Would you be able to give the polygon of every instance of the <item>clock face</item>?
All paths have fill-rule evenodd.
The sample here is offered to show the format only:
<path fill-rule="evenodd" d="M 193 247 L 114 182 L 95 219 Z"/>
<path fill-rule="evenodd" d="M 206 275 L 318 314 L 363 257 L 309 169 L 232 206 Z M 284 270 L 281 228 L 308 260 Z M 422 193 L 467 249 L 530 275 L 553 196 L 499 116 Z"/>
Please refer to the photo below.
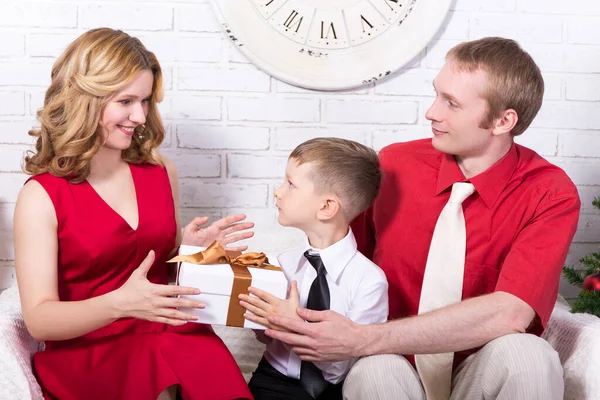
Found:
<path fill-rule="evenodd" d="M 448 10 L 451 0 L 212 0 L 213 6 L 227 35 L 246 57 L 261 69 L 281 80 L 294 85 L 312 89 L 333 90 L 352 88 L 373 82 L 395 71 L 418 54 L 429 42 L 441 25 Z"/>

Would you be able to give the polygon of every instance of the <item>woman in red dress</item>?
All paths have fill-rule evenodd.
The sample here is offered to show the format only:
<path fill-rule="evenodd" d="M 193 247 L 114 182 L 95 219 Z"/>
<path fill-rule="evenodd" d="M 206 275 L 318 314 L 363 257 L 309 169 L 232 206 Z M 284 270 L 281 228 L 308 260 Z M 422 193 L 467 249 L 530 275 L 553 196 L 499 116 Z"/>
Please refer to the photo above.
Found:
<path fill-rule="evenodd" d="M 165 136 L 156 105 L 162 100 L 162 73 L 154 54 L 146 50 L 139 40 L 119 31 L 103 28 L 87 32 L 74 41 L 52 67 L 52 81 L 38 116 L 42 127 L 29 131 L 37 140 L 36 151 L 25 158 L 25 171 L 32 175 L 19 194 L 14 219 L 16 271 L 25 322 L 33 337 L 46 343 L 46 350 L 35 355 L 33 362 L 36 375 L 47 399 L 74 400 L 116 399 L 141 400 L 169 399 L 175 396 L 188 400 L 252 398 L 246 384 L 231 354 L 209 326 L 188 322 L 196 317 L 179 311 L 178 307 L 204 308 L 203 304 L 175 297 L 181 294 L 197 293 L 197 289 L 168 285 L 167 260 L 177 251 L 182 235 L 179 226 L 179 185 L 174 164 L 158 154 L 157 149 Z M 202 230 L 206 218 L 196 219 L 183 230 L 184 243 L 206 245 L 217 239 L 227 244 L 252 236 L 251 223 L 241 223 L 245 215 L 223 218 Z"/>

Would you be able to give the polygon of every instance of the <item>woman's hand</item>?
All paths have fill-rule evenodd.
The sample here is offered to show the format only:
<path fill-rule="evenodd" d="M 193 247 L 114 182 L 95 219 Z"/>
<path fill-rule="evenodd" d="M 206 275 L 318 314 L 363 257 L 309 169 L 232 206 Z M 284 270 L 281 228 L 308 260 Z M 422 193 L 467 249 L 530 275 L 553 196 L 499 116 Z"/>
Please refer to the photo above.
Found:
<path fill-rule="evenodd" d="M 201 227 L 208 222 L 209 217 L 196 217 L 184 228 L 183 233 L 182 244 L 206 247 L 213 243 L 216 240 L 229 250 L 238 251 L 245 251 L 249 246 L 226 247 L 227 245 L 233 243 L 252 237 L 255 233 L 247 230 L 254 227 L 254 223 L 250 222 L 240 222 L 246 219 L 246 214 L 239 214 L 225 217 L 214 222 L 207 227 Z"/>
<path fill-rule="evenodd" d="M 154 262 L 155 253 L 151 250 L 138 268 L 134 270 L 127 282 L 118 289 L 111 293 L 114 306 L 117 310 L 118 318 L 129 317 L 177 326 L 182 325 L 191 320 L 197 320 L 197 316 L 179 311 L 180 307 L 201 309 L 206 307 L 203 303 L 188 299 L 169 297 L 180 295 L 196 295 L 201 292 L 195 288 L 155 284 L 148 281 L 147 274 Z"/>

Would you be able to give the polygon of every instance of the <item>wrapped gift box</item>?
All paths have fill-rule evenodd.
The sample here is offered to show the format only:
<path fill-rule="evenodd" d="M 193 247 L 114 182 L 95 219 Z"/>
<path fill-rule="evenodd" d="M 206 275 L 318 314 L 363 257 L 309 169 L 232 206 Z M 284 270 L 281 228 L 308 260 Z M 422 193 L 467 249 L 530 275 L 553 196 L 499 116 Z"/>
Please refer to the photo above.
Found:
<path fill-rule="evenodd" d="M 288 282 L 280 268 L 276 264 L 277 260 L 274 256 L 269 259 L 269 264 L 261 267 L 249 265 L 243 266 L 239 263 L 199 264 L 187 262 L 179 262 L 177 276 L 177 285 L 197 288 L 202 292 L 198 295 L 186 295 L 181 297 L 198 301 L 206 304 L 206 308 L 198 309 L 180 308 L 181 311 L 199 316 L 195 322 L 200 323 L 232 326 L 256 329 L 265 329 L 265 327 L 245 319 L 242 315 L 247 311 L 239 303 L 238 294 L 243 293 L 248 294 L 247 289 L 250 286 L 256 287 L 280 298 L 286 298 L 288 289 Z M 206 249 L 202 247 L 181 245 L 179 252 L 180 256 L 196 254 Z M 234 260 L 236 255 L 232 252 L 227 252 Z M 208 248 L 214 247 L 221 244 L 215 243 Z"/>

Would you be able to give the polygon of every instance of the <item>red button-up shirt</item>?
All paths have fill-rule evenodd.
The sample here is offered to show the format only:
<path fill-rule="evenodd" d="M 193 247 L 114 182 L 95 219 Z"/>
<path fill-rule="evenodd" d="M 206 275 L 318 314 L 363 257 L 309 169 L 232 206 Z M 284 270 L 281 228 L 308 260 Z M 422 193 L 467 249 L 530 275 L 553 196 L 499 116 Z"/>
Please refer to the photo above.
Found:
<path fill-rule="evenodd" d="M 561 271 L 578 222 L 580 202 L 576 188 L 564 171 L 548 162 L 531 150 L 515 143 L 505 156 L 486 171 L 468 180 L 464 177 L 453 156 L 442 153 L 433 148 L 430 139 L 392 144 L 381 150 L 379 156 L 384 175 L 380 193 L 372 207 L 358 217 L 352 225 L 360 251 L 382 268 L 389 282 L 389 319 L 397 319 L 417 314 L 427 256 L 437 218 L 449 198 L 452 186 L 455 182 L 470 181 L 477 191 L 463 203 L 467 235 L 463 290 L 463 299 L 499 291 L 511 293 L 531 306 L 538 315 L 527 331 L 537 335 L 542 333 L 550 316 L 557 295 Z M 471 350 L 456 354 L 455 365 L 475 351 Z"/>

